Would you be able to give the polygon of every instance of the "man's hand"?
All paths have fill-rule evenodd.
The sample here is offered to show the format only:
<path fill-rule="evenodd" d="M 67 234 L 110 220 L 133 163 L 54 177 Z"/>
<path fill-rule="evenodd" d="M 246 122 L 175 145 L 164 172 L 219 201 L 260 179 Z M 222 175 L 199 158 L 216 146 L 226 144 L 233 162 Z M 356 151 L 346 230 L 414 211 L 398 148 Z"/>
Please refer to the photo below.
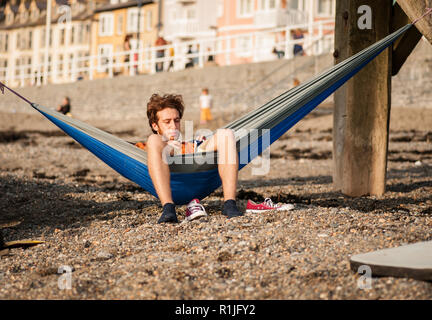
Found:
<path fill-rule="evenodd" d="M 176 149 L 181 150 L 182 144 L 177 140 L 171 140 L 167 141 L 167 144 L 174 149 Z"/>

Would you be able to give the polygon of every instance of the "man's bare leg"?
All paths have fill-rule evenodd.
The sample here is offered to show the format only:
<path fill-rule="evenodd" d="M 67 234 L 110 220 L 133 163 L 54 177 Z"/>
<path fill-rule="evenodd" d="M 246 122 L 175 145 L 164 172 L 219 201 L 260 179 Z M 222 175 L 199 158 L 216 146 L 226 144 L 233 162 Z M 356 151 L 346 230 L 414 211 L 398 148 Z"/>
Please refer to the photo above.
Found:
<path fill-rule="evenodd" d="M 158 196 L 164 209 L 161 217 L 158 222 L 178 222 L 176 216 L 174 203 L 172 198 L 172 194 L 170 184 L 170 173 L 169 166 L 166 160 L 164 160 L 163 150 L 167 145 L 160 136 L 155 134 L 150 136 L 147 141 L 148 165 L 149 173 Z"/>
<path fill-rule="evenodd" d="M 219 129 L 213 137 L 208 140 L 202 148 L 206 151 L 218 151 L 218 170 L 222 183 L 224 198 L 224 208 L 223 212 L 230 217 L 238 216 L 242 215 L 236 206 L 235 200 L 236 198 L 236 192 L 238 176 L 238 169 L 239 165 L 238 156 L 236 148 L 236 143 L 233 131 L 229 129 Z"/>

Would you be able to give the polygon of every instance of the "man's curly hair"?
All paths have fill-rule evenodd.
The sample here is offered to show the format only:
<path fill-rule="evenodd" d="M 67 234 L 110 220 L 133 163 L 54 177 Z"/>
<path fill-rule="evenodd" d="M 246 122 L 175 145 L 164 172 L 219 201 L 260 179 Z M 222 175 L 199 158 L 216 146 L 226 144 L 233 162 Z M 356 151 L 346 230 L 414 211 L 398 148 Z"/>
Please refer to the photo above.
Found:
<path fill-rule="evenodd" d="M 169 94 L 161 95 L 157 94 L 153 94 L 147 104 L 147 116 L 149 120 L 149 124 L 153 133 L 158 133 L 153 130 L 152 123 L 158 123 L 157 111 L 158 112 L 166 108 L 171 108 L 176 109 L 179 113 L 180 118 L 182 118 L 184 110 L 184 104 L 183 99 L 181 95 Z"/>

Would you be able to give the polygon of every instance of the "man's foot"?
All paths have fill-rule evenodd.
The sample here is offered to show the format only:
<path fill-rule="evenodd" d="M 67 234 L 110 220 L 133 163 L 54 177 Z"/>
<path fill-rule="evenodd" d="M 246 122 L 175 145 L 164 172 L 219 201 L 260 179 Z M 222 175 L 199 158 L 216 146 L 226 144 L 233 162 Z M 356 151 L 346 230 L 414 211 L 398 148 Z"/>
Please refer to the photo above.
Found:
<path fill-rule="evenodd" d="M 295 205 L 291 204 L 274 204 L 270 198 L 266 198 L 263 203 L 256 203 L 250 200 L 248 200 L 246 210 L 247 213 L 257 213 L 271 211 L 271 210 L 284 211 L 293 210 Z"/>
<path fill-rule="evenodd" d="M 226 202 L 225 200 L 223 207 L 222 214 L 226 215 L 229 218 L 237 217 L 239 216 L 243 216 L 243 213 L 237 208 L 236 201 L 234 200 L 227 200 Z"/>
<path fill-rule="evenodd" d="M 205 216 L 207 216 L 205 209 L 198 199 L 194 199 L 187 205 L 186 216 L 186 220 L 189 221 Z"/>
<path fill-rule="evenodd" d="M 175 209 L 175 205 L 172 203 L 166 203 L 163 207 L 163 212 L 161 216 L 158 221 L 159 225 L 161 223 L 178 223 L 178 221 Z"/>

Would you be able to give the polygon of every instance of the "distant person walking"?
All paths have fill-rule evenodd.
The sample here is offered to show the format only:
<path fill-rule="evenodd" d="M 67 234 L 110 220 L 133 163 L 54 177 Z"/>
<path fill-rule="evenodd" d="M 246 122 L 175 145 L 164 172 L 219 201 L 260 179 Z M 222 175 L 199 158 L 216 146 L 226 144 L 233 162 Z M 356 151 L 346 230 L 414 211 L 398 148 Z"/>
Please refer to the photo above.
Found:
<path fill-rule="evenodd" d="M 68 97 L 64 97 L 62 104 L 59 107 L 55 110 L 65 115 L 71 116 L 71 111 L 70 98 Z"/>
<path fill-rule="evenodd" d="M 172 43 L 173 42 L 168 43 L 170 44 L 169 51 L 170 63 L 168 68 L 167 71 L 174 70 L 174 60 L 175 54 L 174 47 Z"/>
<path fill-rule="evenodd" d="M 192 45 L 189 45 L 188 48 L 187 54 L 186 52 L 188 58 L 188 62 L 185 65 L 186 70 L 188 68 L 192 68 L 194 66 L 194 62 L 192 57 L 189 56 L 193 54 L 192 47 Z"/>
<path fill-rule="evenodd" d="M 210 110 L 212 106 L 212 97 L 209 93 L 209 92 L 208 88 L 203 88 L 199 99 L 200 105 L 200 122 L 201 124 L 205 124 L 208 122 L 206 121 L 211 121 L 212 119 L 211 111 Z"/>
<path fill-rule="evenodd" d="M 301 43 L 297 43 L 294 45 L 293 52 L 294 56 L 302 56 L 304 55 L 303 44 Z M 295 29 L 293 33 L 293 39 L 296 40 L 303 39 L 304 37 L 303 32 L 299 29 Z"/>

